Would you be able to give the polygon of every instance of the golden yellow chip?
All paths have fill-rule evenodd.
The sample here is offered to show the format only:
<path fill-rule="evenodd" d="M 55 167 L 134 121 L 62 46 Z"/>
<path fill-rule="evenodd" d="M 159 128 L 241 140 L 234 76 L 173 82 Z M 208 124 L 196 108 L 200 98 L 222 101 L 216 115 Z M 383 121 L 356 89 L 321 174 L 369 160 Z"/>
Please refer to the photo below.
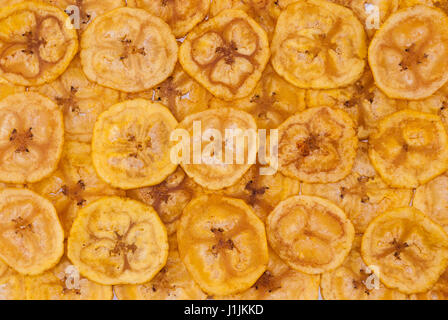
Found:
<path fill-rule="evenodd" d="M 168 254 L 168 243 L 166 230 L 154 209 L 134 200 L 116 197 L 104 197 L 80 210 L 73 224 L 68 241 L 68 257 L 78 269 L 82 275 L 91 280 L 105 285 L 126 284 L 140 284 L 151 280 L 162 268 L 166 262 Z"/>
<path fill-rule="evenodd" d="M 0 78 L 0 100 L 2 100 L 8 96 L 14 94 L 21 93 L 25 92 L 25 87 L 21 86 L 14 85 L 10 83 L 5 80 Z"/>
<path fill-rule="evenodd" d="M 0 76 L 15 84 L 31 86 L 38 85 L 53 81 L 66 69 L 78 50 L 77 34 L 75 30 L 67 27 L 65 23 L 67 16 L 64 12 L 57 8 L 39 1 L 28 1 L 0 8 Z"/>
<path fill-rule="evenodd" d="M 119 300 L 205 300 L 207 296 L 194 281 L 183 264 L 179 256 L 177 245 L 177 238 L 169 238 L 170 249 L 167 262 L 164 268 L 150 281 L 144 284 L 138 285 L 127 285 L 115 286 L 114 290 Z"/>
<path fill-rule="evenodd" d="M 268 263 L 268 250 L 264 226 L 251 209 L 244 201 L 215 195 L 198 197 L 191 201 L 185 209 L 177 233 L 180 257 L 193 278 L 204 291 L 212 295 L 226 295 L 241 292 L 250 288 L 264 272 Z"/>
<path fill-rule="evenodd" d="M 0 258 L 7 264 L 19 273 L 33 275 L 38 274 L 56 265 L 62 255 L 64 250 L 63 246 L 64 234 L 55 209 L 50 202 L 33 192 L 26 189 L 7 188 L 0 191 L 0 236 L 0 245 L 2 249 L 0 252 Z"/>
<path fill-rule="evenodd" d="M 401 9 L 413 7 L 419 5 L 433 6 L 434 4 L 437 0 L 399 0 L 399 9 Z M 443 1 L 445 0 L 441 0 Z"/>
<path fill-rule="evenodd" d="M 178 123 L 168 109 L 162 105 L 142 99 L 135 99 L 116 104 L 99 116 L 94 128 L 92 143 L 92 156 L 94 166 L 99 176 L 105 181 L 113 186 L 123 189 L 131 189 L 159 184 L 176 169 L 177 165 L 171 161 L 170 154 L 171 145 L 170 136 Z"/>
<path fill-rule="evenodd" d="M 126 92 L 137 92 L 146 90 L 162 82 L 173 72 L 177 59 L 178 46 L 176 40 L 167 24 L 161 19 L 141 9 L 129 8 L 118 8 L 100 16 L 92 22 L 83 34 L 81 45 L 81 60 L 84 72 L 89 79 L 101 85 Z"/>
<path fill-rule="evenodd" d="M 448 78 L 448 16 L 440 10 L 424 6 L 417 6 L 398 12 L 392 15 L 375 35 L 369 47 L 369 61 L 377 86 L 391 98 L 404 99 L 421 99 L 430 96 L 447 82 Z"/>
<path fill-rule="evenodd" d="M 387 288 L 381 283 L 377 275 L 373 271 L 374 266 L 366 266 L 360 254 L 361 238 L 357 236 L 353 243 L 353 247 L 349 255 L 341 266 L 332 271 L 322 275 L 321 284 L 321 294 L 325 300 L 404 300 L 408 297 L 397 290 Z"/>
<path fill-rule="evenodd" d="M 357 157 L 351 173 L 345 178 L 339 182 L 327 184 L 301 184 L 302 195 L 314 195 L 322 197 L 332 201 L 340 206 L 347 214 L 354 226 L 356 232 L 363 233 L 372 219 L 383 212 L 393 208 L 408 206 L 412 197 L 412 189 L 400 189 L 392 188 L 385 184 L 372 166 L 368 157 L 367 151 L 368 147 L 366 142 L 361 142 L 359 146 Z"/>
<path fill-rule="evenodd" d="M 0 300 L 23 300 L 26 298 L 25 281 L 24 282 L 25 277 L 7 266 L 7 265 L 0 260 Z"/>
<path fill-rule="evenodd" d="M 225 10 L 217 16 L 201 24 L 190 32 L 180 47 L 179 59 L 184 69 L 188 73 L 206 88 L 214 95 L 225 100 L 233 100 L 248 96 L 254 89 L 261 77 L 262 73 L 268 62 L 270 55 L 268 38 L 264 30 L 251 18 L 244 12 L 240 10 Z"/>
<path fill-rule="evenodd" d="M 393 114 L 383 119 L 378 125 L 378 129 L 371 137 L 369 141 L 369 156 L 373 165 L 385 182 L 391 186 L 401 188 L 415 188 L 429 181 L 447 170 L 448 166 L 448 137 L 440 118 L 436 115 L 408 110 L 404 110 Z"/>
<path fill-rule="evenodd" d="M 50 175 L 56 168 L 62 152 L 64 136 L 63 116 L 57 105 L 46 97 L 36 93 L 29 92 L 10 95 L 0 101 L 0 181 L 12 183 L 29 183 L 36 182 Z"/>
<path fill-rule="evenodd" d="M 344 111 L 327 107 L 308 109 L 289 118 L 279 128 L 279 170 L 287 176 L 309 183 L 319 183 L 336 182 L 346 177 L 350 172 L 353 166 L 358 145 L 354 124 L 349 115 Z"/>
<path fill-rule="evenodd" d="M 349 253 L 354 237 L 354 227 L 343 211 L 333 203 L 320 197 L 302 196 L 295 196 L 283 201 L 269 214 L 266 223 L 266 227 L 269 243 L 274 251 L 293 269 L 310 274 L 317 274 L 332 270 L 341 265 Z"/>
<path fill-rule="evenodd" d="M 411 295 L 410 299 L 415 300 L 448 300 L 448 272 L 446 269 L 445 271 L 440 277 L 434 286 L 429 290 L 425 292 Z"/>
<path fill-rule="evenodd" d="M 163 0 L 159 1 L 149 0 L 127 0 L 128 6 L 133 7 L 141 8 L 146 10 L 152 14 L 163 19 L 164 21 L 168 23 L 171 28 L 173 33 L 178 39 L 185 35 L 206 17 L 209 11 L 210 5 L 210 0 Z"/>
<path fill-rule="evenodd" d="M 420 211 L 412 207 L 406 207 L 389 211 L 377 217 L 371 222 L 363 236 L 361 249 L 362 257 L 366 264 L 370 266 L 376 266 L 373 270 L 383 284 L 390 288 L 396 288 L 402 292 L 407 294 L 423 292 L 431 288 L 445 270 L 448 264 L 448 235 L 444 232 L 443 228 L 429 219 Z"/>
<path fill-rule="evenodd" d="M 301 88 L 328 89 L 345 86 L 353 83 L 360 78 L 364 70 L 366 53 L 366 37 L 363 27 L 352 11 L 342 6 L 323 0 L 303 0 L 288 6 L 279 17 L 271 46 L 272 54 L 272 65 L 277 72 L 289 82 Z"/>

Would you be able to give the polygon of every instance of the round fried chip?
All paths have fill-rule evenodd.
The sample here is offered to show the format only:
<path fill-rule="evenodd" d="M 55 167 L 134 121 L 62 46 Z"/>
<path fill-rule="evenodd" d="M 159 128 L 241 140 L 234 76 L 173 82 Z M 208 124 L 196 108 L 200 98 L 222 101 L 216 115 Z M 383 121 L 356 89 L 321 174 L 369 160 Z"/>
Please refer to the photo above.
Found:
<path fill-rule="evenodd" d="M 140 284 L 151 280 L 162 268 L 166 262 L 168 254 L 168 242 L 166 229 L 154 209 L 134 200 L 116 197 L 105 197 L 81 209 L 73 224 L 68 241 L 68 257 L 78 269 L 82 275 L 91 280 L 105 285 L 126 284 Z"/>
<path fill-rule="evenodd" d="M 366 53 L 366 37 L 363 27 L 352 11 L 342 6 L 323 0 L 303 0 L 290 5 L 282 12 L 279 18 L 271 45 L 272 55 L 272 64 L 277 73 L 293 84 L 301 88 L 328 89 L 345 86 L 353 83 L 360 78 L 364 70 Z"/>
<path fill-rule="evenodd" d="M 448 236 L 440 226 L 429 219 L 420 211 L 412 207 L 406 207 L 389 211 L 372 220 L 363 236 L 361 252 L 365 264 L 377 266 L 373 271 L 379 278 L 381 282 L 390 288 L 396 288 L 402 292 L 407 294 L 423 292 L 431 288 L 445 270 L 448 264 Z"/>
<path fill-rule="evenodd" d="M 27 1 L 0 9 L 0 76 L 15 84 L 31 86 L 43 84 L 53 81 L 66 69 L 78 50 L 77 34 L 75 30 L 67 27 L 65 23 L 68 16 L 58 8 L 39 1 Z"/>
<path fill-rule="evenodd" d="M 63 246 L 64 234 L 55 209 L 51 202 L 31 191 L 26 189 L 7 188 L 0 191 L 0 240 L 0 258 L 13 269 L 22 274 L 36 275 L 56 265 L 63 254 L 64 248 Z"/>
<path fill-rule="evenodd" d="M 440 10 L 426 6 L 417 6 L 404 10 L 402 10 L 390 16 L 383 26 L 375 35 L 369 47 L 369 61 L 377 86 L 391 98 L 404 99 L 420 99 L 428 97 L 440 88 L 448 79 L 448 16 Z"/>
<path fill-rule="evenodd" d="M 161 18 L 171 27 L 173 33 L 178 39 L 185 35 L 206 17 L 209 11 L 210 5 L 210 0 L 163 0 L 159 1 L 149 0 L 128 0 L 128 6 L 141 8 L 146 10 L 152 14 Z"/>
<path fill-rule="evenodd" d="M 64 149 L 58 170 L 51 176 L 37 183 L 30 186 L 31 189 L 51 201 L 57 210 L 59 218 L 64 229 L 66 237 L 68 237 L 73 222 L 77 215 L 79 210 L 86 205 L 104 196 L 115 195 L 124 196 L 125 192 L 111 187 L 98 177 L 93 166 L 91 156 L 91 148 L 89 144 L 76 142 L 69 142 L 64 145 Z"/>
<path fill-rule="evenodd" d="M 0 300 L 24 300 L 26 297 L 25 283 L 24 279 L 25 277 L 7 266 L 7 265 L 0 260 Z"/>
<path fill-rule="evenodd" d="M 119 300 L 205 300 L 207 296 L 194 281 L 183 264 L 179 256 L 176 237 L 169 239 L 170 249 L 167 262 L 164 268 L 150 281 L 144 284 L 138 285 L 127 285 L 115 286 L 114 290 Z"/>
<path fill-rule="evenodd" d="M 385 182 L 391 186 L 399 188 L 415 188 L 425 183 L 439 175 L 448 169 L 448 137 L 440 118 L 436 115 L 408 110 L 403 110 L 389 116 L 380 121 L 377 131 L 371 135 L 369 142 L 369 156 L 373 165 Z"/>
<path fill-rule="evenodd" d="M 167 108 L 162 105 L 142 99 L 135 99 L 116 104 L 99 116 L 94 128 L 92 143 L 92 156 L 94 166 L 99 176 L 105 181 L 113 186 L 123 189 L 131 189 L 159 184 L 176 169 L 177 165 L 170 160 L 170 135 L 177 125 L 177 121 Z"/>
<path fill-rule="evenodd" d="M 334 109 L 327 107 L 308 109 L 289 118 L 279 128 L 279 170 L 287 176 L 309 183 L 319 183 L 336 182 L 346 177 L 350 172 L 353 166 L 358 145 L 358 141 L 353 121 L 347 113 L 339 109 Z"/>
<path fill-rule="evenodd" d="M 161 19 L 141 9 L 129 8 L 118 8 L 100 16 L 92 22 L 83 34 L 81 45 L 81 60 L 84 72 L 89 79 L 101 85 L 126 92 L 137 92 L 146 90 L 162 82 L 173 72 L 177 59 L 178 46 L 176 40 L 167 24 Z"/>
<path fill-rule="evenodd" d="M 331 202 L 322 198 L 307 196 L 295 196 L 283 201 L 269 214 L 266 223 L 266 227 L 269 243 L 274 251 L 293 269 L 310 274 L 318 274 L 335 269 L 342 264 L 349 253 L 354 237 L 354 227 L 344 212 L 337 206 Z"/>
<path fill-rule="evenodd" d="M 63 116 L 57 105 L 46 97 L 36 93 L 28 92 L 10 95 L 0 101 L 0 181 L 12 183 L 29 183 L 36 182 L 50 175 L 56 168 L 63 149 L 64 133 Z"/>
<path fill-rule="evenodd" d="M 301 184 L 302 195 L 314 195 L 322 197 L 332 201 L 340 206 L 347 214 L 354 226 L 356 232 L 363 233 L 373 218 L 390 209 L 403 207 L 409 205 L 412 197 L 412 189 L 400 189 L 392 188 L 385 184 L 372 166 L 368 157 L 367 151 L 368 147 L 366 142 L 361 142 L 359 146 L 357 157 L 351 173 L 345 178 L 339 182 L 326 184 Z"/>
<path fill-rule="evenodd" d="M 226 295 L 241 292 L 250 288 L 264 272 L 268 263 L 268 250 L 264 226 L 251 209 L 244 201 L 215 195 L 194 198 L 184 210 L 177 234 L 180 256 L 185 266 L 193 278 L 204 291 L 212 295 Z"/>
<path fill-rule="evenodd" d="M 411 295 L 411 300 L 448 300 L 448 270 L 445 270 L 445 271 L 440 277 L 434 286 L 429 290 L 425 292 Z"/>
<path fill-rule="evenodd" d="M 179 60 L 185 70 L 214 95 L 225 100 L 233 100 L 248 96 L 254 89 L 261 77 L 262 73 L 268 62 L 270 55 L 268 38 L 264 30 L 251 18 L 244 12 L 240 10 L 225 10 L 217 16 L 201 24 L 190 32 L 180 47 Z"/>
<path fill-rule="evenodd" d="M 381 283 L 377 275 L 373 271 L 374 266 L 366 266 L 360 255 L 361 237 L 357 236 L 354 241 L 352 250 L 341 266 L 330 272 L 322 274 L 321 283 L 321 294 L 325 300 L 404 300 L 408 297 L 397 290 L 387 288 Z"/>

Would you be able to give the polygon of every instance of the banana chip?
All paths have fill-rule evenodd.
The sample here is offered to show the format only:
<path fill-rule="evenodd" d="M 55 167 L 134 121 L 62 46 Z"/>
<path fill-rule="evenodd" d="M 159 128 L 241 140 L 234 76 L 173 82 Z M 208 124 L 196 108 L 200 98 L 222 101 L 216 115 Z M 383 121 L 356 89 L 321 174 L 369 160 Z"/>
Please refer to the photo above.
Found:
<path fill-rule="evenodd" d="M 14 84 L 32 86 L 43 84 L 53 81 L 66 69 L 78 50 L 78 43 L 76 31 L 66 26 L 67 15 L 57 8 L 38 1 L 28 1 L 0 8 L 0 76 Z"/>
<path fill-rule="evenodd" d="M 271 212 L 266 221 L 266 226 L 269 243 L 274 251 L 293 269 L 310 274 L 319 274 L 334 269 L 343 263 L 349 252 L 354 238 L 354 228 L 344 212 L 337 206 L 331 202 L 322 198 L 307 196 L 295 196 L 283 201 Z"/>
<path fill-rule="evenodd" d="M 0 252 L 0 258 L 13 269 L 22 274 L 36 275 L 56 265 L 60 259 L 64 251 L 63 244 L 64 237 L 63 230 L 57 216 L 56 210 L 50 202 L 33 192 L 25 189 L 6 188 L 0 191 L 0 230 L 0 245 L 2 249 Z"/>
<path fill-rule="evenodd" d="M 448 16 L 440 10 L 424 6 L 416 6 L 393 14 L 375 35 L 369 48 L 369 61 L 377 86 L 391 98 L 404 99 L 420 99 L 428 97 L 444 85 L 448 79 Z"/>
<path fill-rule="evenodd" d="M 62 152 L 64 136 L 63 116 L 57 105 L 46 97 L 36 93 L 29 92 L 10 95 L 0 101 L 0 181 L 12 183 L 29 183 L 36 182 L 50 175 L 56 168 Z"/>
<path fill-rule="evenodd" d="M 350 172 L 353 166 L 358 145 L 358 141 L 353 122 L 347 113 L 341 110 L 327 107 L 308 109 L 289 118 L 279 128 L 279 169 L 284 175 L 310 183 L 319 183 L 336 182 L 346 177 Z"/>
<path fill-rule="evenodd" d="M 215 96 L 228 101 L 245 97 L 253 91 L 261 77 L 262 73 L 268 62 L 270 55 L 268 38 L 264 30 L 251 18 L 241 10 L 225 10 L 215 17 L 198 26 L 190 32 L 180 47 L 179 59 L 184 69 L 188 73 L 206 88 Z"/>
<path fill-rule="evenodd" d="M 448 236 L 440 226 L 429 219 L 420 211 L 412 207 L 406 207 L 389 211 L 377 217 L 371 222 L 363 236 L 361 249 L 362 257 L 367 265 L 377 266 L 373 270 L 383 284 L 390 288 L 396 288 L 402 292 L 407 294 L 423 292 L 430 289 L 435 284 L 439 277 L 445 270 L 448 264 Z"/>
<path fill-rule="evenodd" d="M 149 0 L 128 0 L 128 6 L 133 7 L 141 8 L 146 10 L 152 14 L 161 18 L 168 23 L 172 30 L 174 35 L 178 38 L 182 37 L 186 34 L 205 18 L 209 12 L 210 4 L 210 0 L 163 0 L 159 1 Z"/>
<path fill-rule="evenodd" d="M 408 206 L 412 197 L 412 189 L 398 189 L 392 188 L 385 184 L 377 174 L 370 162 L 367 152 L 368 147 L 366 142 L 361 142 L 352 172 L 344 179 L 336 183 L 324 184 L 301 184 L 302 195 L 314 195 L 322 197 L 332 201 L 340 206 L 347 214 L 354 226 L 356 232 L 363 233 L 372 219 L 381 213 L 390 209 Z"/>
<path fill-rule="evenodd" d="M 26 297 L 25 283 L 24 278 L 26 278 L 7 266 L 7 265 L 0 260 L 0 300 L 24 300 Z"/>
<path fill-rule="evenodd" d="M 213 195 L 199 197 L 191 201 L 185 209 L 177 233 L 180 257 L 193 278 L 204 291 L 212 295 L 227 295 L 241 292 L 250 288 L 265 271 L 268 263 L 268 250 L 264 226 L 246 203 L 241 200 Z"/>
<path fill-rule="evenodd" d="M 423 293 L 415 294 L 410 297 L 413 300 L 448 300 L 448 271 L 446 270 L 440 277 L 434 286 L 429 290 Z"/>
<path fill-rule="evenodd" d="M 170 156 L 171 143 L 170 135 L 177 125 L 177 121 L 167 108 L 159 104 L 142 99 L 136 99 L 127 101 L 115 105 L 100 115 L 95 125 L 92 143 L 92 156 L 94 166 L 99 176 L 105 181 L 113 186 L 123 189 L 131 189 L 159 184 L 176 169 L 177 165 L 171 161 Z"/>
<path fill-rule="evenodd" d="M 73 224 L 68 241 L 68 257 L 78 269 L 82 275 L 91 280 L 104 285 L 127 284 L 140 284 L 151 280 L 162 268 L 166 262 L 168 254 L 168 243 L 166 230 L 153 208 L 134 200 L 115 197 L 105 197 L 80 210 Z"/>
<path fill-rule="evenodd" d="M 272 64 L 277 73 L 293 84 L 301 88 L 328 89 L 345 86 L 353 83 L 361 77 L 365 66 L 366 48 L 366 37 L 363 27 L 352 11 L 342 6 L 323 0 L 303 0 L 289 6 L 280 14 L 271 46 L 272 54 Z"/>
<path fill-rule="evenodd" d="M 393 114 L 383 119 L 379 124 L 377 132 L 374 133 L 369 141 L 369 156 L 373 165 L 385 182 L 391 186 L 399 188 L 415 188 L 429 181 L 447 170 L 448 166 L 448 137 L 443 125 L 439 117 L 435 115 L 408 110 L 404 110 Z"/>
<path fill-rule="evenodd" d="M 173 72 L 177 59 L 178 46 L 176 40 L 167 24 L 161 19 L 141 9 L 129 8 L 118 8 L 100 16 L 92 22 L 83 34 L 81 45 L 81 58 L 83 69 L 88 79 L 106 87 L 127 92 L 137 92 L 146 90 L 162 82 Z"/>

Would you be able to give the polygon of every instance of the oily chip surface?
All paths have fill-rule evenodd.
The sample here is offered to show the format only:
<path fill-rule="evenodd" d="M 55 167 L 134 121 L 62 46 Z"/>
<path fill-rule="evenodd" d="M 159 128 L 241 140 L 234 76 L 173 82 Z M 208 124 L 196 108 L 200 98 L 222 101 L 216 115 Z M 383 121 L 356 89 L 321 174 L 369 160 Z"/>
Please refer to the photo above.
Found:
<path fill-rule="evenodd" d="M 0 181 L 11 183 L 29 183 L 36 182 L 50 175 L 56 168 L 62 152 L 64 139 L 64 129 L 62 112 L 54 102 L 37 93 L 26 92 L 10 95 L 0 101 Z"/>
<path fill-rule="evenodd" d="M 443 228 L 428 218 L 418 209 L 411 207 L 390 210 L 375 218 L 368 227 L 363 236 L 361 251 L 362 257 L 366 264 L 377 266 L 373 271 L 379 278 L 381 282 L 390 288 L 395 288 L 406 294 L 425 292 L 430 289 L 437 281 L 448 265 L 448 235 L 444 232 Z"/>
<path fill-rule="evenodd" d="M 206 292 L 211 295 L 226 295 L 241 292 L 250 288 L 264 272 L 268 263 L 268 250 L 264 225 L 257 217 L 249 206 L 242 200 L 212 195 L 198 197 L 191 201 L 184 210 L 177 234 L 180 256 L 185 266 L 198 285 Z"/>
<path fill-rule="evenodd" d="M 179 60 L 184 70 L 210 91 L 214 95 L 227 101 L 245 97 L 249 95 L 260 79 L 263 71 L 267 64 L 270 56 L 269 43 L 265 31 L 251 18 L 244 12 L 240 10 L 225 10 L 217 16 L 201 24 L 190 32 L 180 47 Z"/>
<path fill-rule="evenodd" d="M 84 33 L 81 42 L 81 58 L 83 69 L 88 79 L 104 86 L 125 92 L 137 92 L 146 90 L 162 82 L 173 72 L 177 59 L 178 46 L 169 26 L 161 19 L 142 9 L 128 8 L 118 8 L 100 16 L 91 23 Z"/>
<path fill-rule="evenodd" d="M 80 210 L 73 224 L 68 241 L 68 257 L 78 269 L 80 274 L 91 280 L 104 285 L 127 284 L 140 284 L 151 280 L 162 268 L 166 262 L 168 254 L 168 242 L 166 230 L 153 208 L 134 200 L 116 197 L 104 197 Z"/>
<path fill-rule="evenodd" d="M 135 99 L 116 104 L 99 116 L 94 128 L 92 144 L 92 154 L 93 164 L 99 176 L 105 181 L 113 186 L 123 189 L 132 189 L 159 184 L 176 169 L 177 164 L 171 161 L 170 154 L 171 147 L 170 138 L 171 133 L 178 124 L 175 118 L 165 106 L 142 99 Z"/>
<path fill-rule="evenodd" d="M 365 66 L 365 58 L 367 54 L 366 43 L 366 37 L 363 27 L 352 11 L 342 6 L 323 0 L 305 0 L 289 5 L 281 14 L 278 20 L 274 36 L 271 44 L 272 56 L 272 64 L 277 73 L 296 86 L 302 88 L 327 89 L 345 86 L 353 83 L 360 78 Z"/>

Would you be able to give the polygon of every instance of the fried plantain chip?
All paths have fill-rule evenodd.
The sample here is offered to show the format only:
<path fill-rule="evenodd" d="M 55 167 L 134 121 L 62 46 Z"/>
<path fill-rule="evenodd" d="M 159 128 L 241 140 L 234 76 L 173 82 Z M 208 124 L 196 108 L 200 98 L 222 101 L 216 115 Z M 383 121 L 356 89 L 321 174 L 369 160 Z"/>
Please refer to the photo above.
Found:
<path fill-rule="evenodd" d="M 1 261 L 0 262 L 0 300 L 25 300 L 26 296 L 24 276 L 18 273 Z"/>
<path fill-rule="evenodd" d="M 204 291 L 212 295 L 226 295 L 241 292 L 250 288 L 264 272 L 268 263 L 268 250 L 264 226 L 247 204 L 241 200 L 213 195 L 193 199 L 184 210 L 177 234 L 180 256 L 185 266 L 193 278 Z"/>
<path fill-rule="evenodd" d="M 386 183 L 392 187 L 403 188 L 415 188 L 425 183 L 446 171 L 448 167 L 448 137 L 440 118 L 436 115 L 409 110 L 404 110 L 393 114 L 381 120 L 378 126 L 378 130 L 372 135 L 369 141 L 369 156 L 373 165 Z"/>
<path fill-rule="evenodd" d="M 73 224 L 68 241 L 68 257 L 78 269 L 82 275 L 91 280 L 104 285 L 133 284 L 144 283 L 151 280 L 162 268 L 166 262 L 168 254 L 168 243 L 166 229 L 154 209 L 134 200 L 116 197 L 105 197 L 81 209 Z"/>
<path fill-rule="evenodd" d="M 171 146 L 170 135 L 177 125 L 177 121 L 167 108 L 162 105 L 142 99 L 135 99 L 116 104 L 99 116 L 94 128 L 92 144 L 92 152 L 93 164 L 99 176 L 105 181 L 113 186 L 123 189 L 132 189 L 159 184 L 169 175 L 175 171 L 177 165 L 170 160 L 170 152 Z"/>
<path fill-rule="evenodd" d="M 342 264 L 349 252 L 354 238 L 354 229 L 352 224 L 341 209 L 333 203 L 325 199 L 318 197 L 304 196 L 300 195 L 288 198 L 280 203 L 269 215 L 266 222 L 266 227 L 269 243 L 274 251 L 293 269 L 310 274 L 318 274 L 335 269 Z"/>
<path fill-rule="evenodd" d="M 81 60 L 84 71 L 88 79 L 106 87 L 127 92 L 137 92 L 149 89 L 165 80 L 173 72 L 177 59 L 178 46 L 176 40 L 167 24 L 161 19 L 141 9 L 129 8 L 118 8 L 100 16 L 92 22 L 83 34 L 81 45 Z"/>
<path fill-rule="evenodd" d="M 444 232 L 443 228 L 429 219 L 418 209 L 411 207 L 406 207 L 392 210 L 382 214 L 371 222 L 363 236 L 361 251 L 362 257 L 366 264 L 376 266 L 373 271 L 384 285 L 390 288 L 396 288 L 402 292 L 409 294 L 428 291 L 436 283 L 439 277 L 445 270 L 448 264 L 448 235 Z"/>
<path fill-rule="evenodd" d="M 56 168 L 63 149 L 64 133 L 63 118 L 62 113 L 54 102 L 37 93 L 26 92 L 10 95 L 0 101 L 0 181 L 12 183 L 29 183 L 36 182 L 50 175 Z"/>
<path fill-rule="evenodd" d="M 429 290 L 423 293 L 414 294 L 410 296 L 411 300 L 448 300 L 448 272 L 446 269 L 445 271 L 440 277 L 434 286 Z"/>
<path fill-rule="evenodd" d="M 246 97 L 252 92 L 260 79 L 263 71 L 267 64 L 270 56 L 269 43 L 265 31 L 251 18 L 244 12 L 240 10 L 224 10 L 217 16 L 201 24 L 190 32 L 180 47 L 179 60 L 185 71 L 193 77 L 214 95 L 227 101 Z"/>

